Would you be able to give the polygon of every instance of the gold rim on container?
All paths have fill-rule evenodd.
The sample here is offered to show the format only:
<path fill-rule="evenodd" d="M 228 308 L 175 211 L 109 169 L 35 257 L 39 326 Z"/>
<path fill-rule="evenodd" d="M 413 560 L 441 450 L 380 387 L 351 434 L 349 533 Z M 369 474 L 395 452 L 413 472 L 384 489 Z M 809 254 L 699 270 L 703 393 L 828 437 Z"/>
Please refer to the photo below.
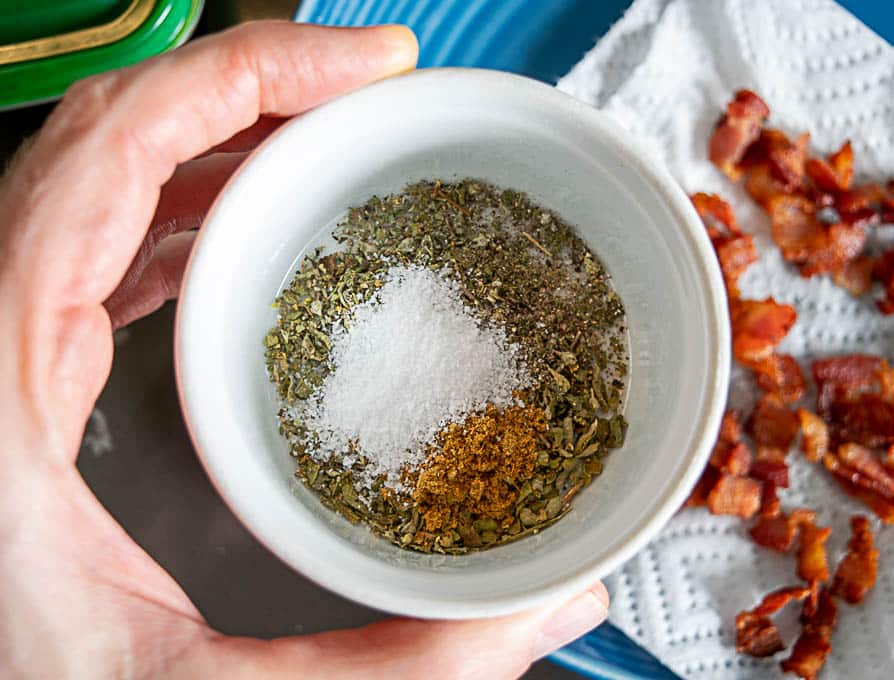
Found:
<path fill-rule="evenodd" d="M 122 39 L 136 30 L 150 16 L 156 0 L 131 0 L 130 5 L 117 17 L 111 21 L 97 26 L 48 37 L 6 45 L 0 45 L 0 65 L 39 59 L 106 45 Z"/>

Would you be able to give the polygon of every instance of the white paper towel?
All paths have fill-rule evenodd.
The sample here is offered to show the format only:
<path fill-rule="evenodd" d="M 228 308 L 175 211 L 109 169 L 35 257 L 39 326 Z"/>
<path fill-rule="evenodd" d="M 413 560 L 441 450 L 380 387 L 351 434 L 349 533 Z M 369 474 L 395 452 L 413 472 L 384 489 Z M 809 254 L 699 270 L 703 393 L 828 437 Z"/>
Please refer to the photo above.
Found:
<path fill-rule="evenodd" d="M 782 261 L 769 236 L 769 220 L 745 195 L 706 160 L 706 146 L 712 127 L 735 90 L 747 87 L 764 97 L 772 112 L 770 123 L 792 135 L 809 130 L 813 154 L 832 152 L 848 137 L 853 141 L 858 179 L 894 177 L 894 49 L 830 0 L 639 0 L 585 58 L 559 84 L 559 88 L 608 112 L 665 162 L 687 192 L 719 192 L 731 201 L 744 228 L 754 233 L 761 258 L 740 281 L 744 297 L 761 298 L 770 295 L 797 308 L 799 320 L 780 350 L 796 355 L 807 369 L 811 357 L 860 351 L 878 353 L 894 360 L 894 317 L 881 317 L 870 299 L 855 299 L 823 277 L 804 279 Z M 611 620 L 682 676 L 695 679 L 783 677 L 778 664 L 788 651 L 764 661 L 735 654 L 734 618 L 738 611 L 754 606 L 764 594 L 779 587 L 797 584 L 794 555 L 781 555 L 752 544 L 741 519 L 712 516 L 702 508 L 680 512 L 648 547 L 606 581 L 613 598 Z M 894 527 L 881 528 L 876 539 L 881 552 L 879 582 L 861 606 L 842 604 L 832 652 L 821 678 L 894 678 Z M 856 512 L 872 515 L 866 507 L 843 494 L 827 476 L 795 451 L 790 454 L 791 488 L 780 493 L 785 509 L 804 505 L 819 510 L 819 522 L 833 526 L 829 560 L 834 568 L 849 536 L 848 518 Z M 731 403 L 746 408 L 754 397 L 750 376 L 736 373 L 731 390 Z M 792 605 L 779 619 L 784 639 L 791 644 L 797 636 L 799 605 Z M 890 240 L 891 227 L 875 230 L 878 245 Z"/>

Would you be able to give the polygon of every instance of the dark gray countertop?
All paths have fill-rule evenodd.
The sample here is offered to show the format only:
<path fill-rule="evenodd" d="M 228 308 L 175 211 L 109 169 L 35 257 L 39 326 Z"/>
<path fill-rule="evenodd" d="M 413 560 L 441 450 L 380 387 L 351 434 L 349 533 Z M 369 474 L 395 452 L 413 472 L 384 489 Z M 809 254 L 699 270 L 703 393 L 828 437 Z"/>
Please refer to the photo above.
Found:
<path fill-rule="evenodd" d="M 97 496 L 134 539 L 174 576 L 211 624 L 222 632 L 269 637 L 353 627 L 383 618 L 384 614 L 350 602 L 320 587 L 289 569 L 257 542 L 232 515 L 208 481 L 197 460 L 184 427 L 174 386 L 172 344 L 174 305 L 168 304 L 160 311 L 117 334 L 113 370 L 89 425 L 77 466 Z M 5 162 L 23 138 L 39 127 L 51 107 L 47 105 L 0 114 L 0 164 Z M 525 676 L 525 680 L 570 680 L 581 677 L 547 662 L 539 662 Z"/>

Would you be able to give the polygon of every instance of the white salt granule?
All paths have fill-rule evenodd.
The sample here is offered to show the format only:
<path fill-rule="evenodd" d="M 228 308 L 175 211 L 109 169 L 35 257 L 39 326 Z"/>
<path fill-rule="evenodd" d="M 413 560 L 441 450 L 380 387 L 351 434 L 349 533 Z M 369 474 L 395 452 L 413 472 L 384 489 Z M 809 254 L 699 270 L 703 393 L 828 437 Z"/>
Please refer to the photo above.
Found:
<path fill-rule="evenodd" d="M 522 364 L 518 346 L 508 342 L 501 329 L 482 328 L 461 299 L 457 283 L 425 268 L 395 266 L 386 273 L 384 285 L 372 299 L 356 308 L 350 327 L 334 329 L 330 359 L 334 368 L 310 398 L 295 413 L 319 437 L 320 446 L 314 455 L 321 459 L 344 453 L 350 441 L 369 462 L 360 486 L 368 486 L 378 475 L 385 474 L 387 485 L 401 492 L 400 473 L 406 467 L 413 468 L 424 460 L 426 446 L 447 423 L 463 421 L 468 414 L 482 409 L 489 403 L 501 408 L 514 404 L 513 391 L 531 382 Z M 353 462 L 346 456 L 344 462 L 349 465 Z"/>

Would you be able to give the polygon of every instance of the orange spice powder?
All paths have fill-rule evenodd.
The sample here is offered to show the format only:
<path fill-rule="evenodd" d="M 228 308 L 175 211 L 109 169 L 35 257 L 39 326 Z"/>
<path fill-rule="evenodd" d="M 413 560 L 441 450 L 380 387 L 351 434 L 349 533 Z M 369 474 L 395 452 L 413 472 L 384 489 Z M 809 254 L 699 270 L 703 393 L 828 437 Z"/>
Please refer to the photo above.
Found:
<path fill-rule="evenodd" d="M 463 424 L 451 424 L 438 435 L 435 450 L 420 470 L 411 496 L 418 505 L 427 532 L 455 528 L 468 517 L 493 519 L 504 527 L 512 522 L 511 509 L 518 495 L 514 481 L 531 477 L 536 462 L 538 436 L 548 428 L 542 409 L 533 406 L 511 407 L 501 410 L 489 405 L 483 414 L 469 416 Z"/>

